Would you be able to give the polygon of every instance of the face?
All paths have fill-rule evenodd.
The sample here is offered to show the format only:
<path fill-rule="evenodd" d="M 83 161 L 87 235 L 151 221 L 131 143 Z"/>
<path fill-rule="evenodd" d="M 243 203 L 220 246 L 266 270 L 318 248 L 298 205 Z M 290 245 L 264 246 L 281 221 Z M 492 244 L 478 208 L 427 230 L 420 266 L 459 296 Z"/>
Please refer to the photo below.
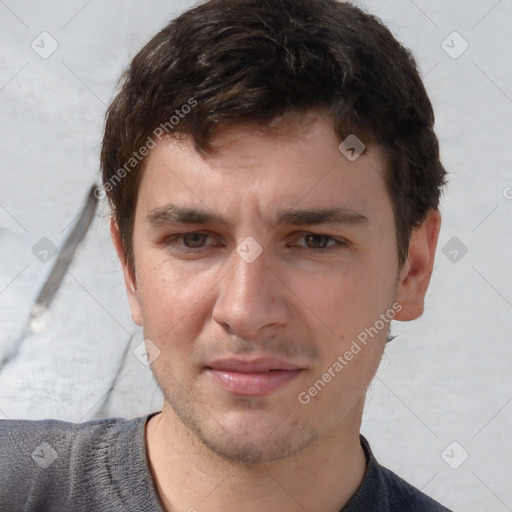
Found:
<path fill-rule="evenodd" d="M 384 160 L 376 147 L 367 146 L 367 152 L 352 162 L 341 153 L 331 123 L 320 115 L 310 114 L 281 122 L 272 134 L 239 128 L 226 130 L 214 139 L 214 154 L 198 155 L 189 139 L 162 141 L 148 156 L 140 186 L 133 232 L 135 275 L 125 272 L 133 318 L 159 352 L 151 367 L 166 399 L 164 407 L 215 452 L 228 459 L 250 462 L 275 460 L 295 454 L 351 422 L 359 422 L 365 393 L 381 358 L 391 318 L 398 318 L 397 294 L 408 268 L 399 273 L 393 210 L 384 182 Z"/>

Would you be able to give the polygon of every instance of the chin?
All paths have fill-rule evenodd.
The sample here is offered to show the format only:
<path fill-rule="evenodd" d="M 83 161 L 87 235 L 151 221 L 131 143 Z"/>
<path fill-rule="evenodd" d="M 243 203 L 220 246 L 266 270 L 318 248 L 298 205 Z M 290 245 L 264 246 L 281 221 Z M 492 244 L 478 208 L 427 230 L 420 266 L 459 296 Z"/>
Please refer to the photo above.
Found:
<path fill-rule="evenodd" d="M 197 403 L 193 404 L 166 400 L 179 421 L 202 445 L 227 462 L 250 466 L 281 460 L 294 456 L 317 442 L 319 434 L 310 426 L 300 426 L 299 422 L 288 414 L 263 412 L 262 408 L 263 398 L 252 400 L 245 397 L 239 397 L 238 411 L 215 412 L 212 408 L 207 409 Z"/>
<path fill-rule="evenodd" d="M 202 443 L 211 451 L 221 458 L 230 463 L 235 463 L 247 466 L 255 466 L 285 459 L 296 455 L 317 442 L 317 435 L 312 432 L 308 435 L 303 435 L 299 438 L 297 435 L 293 436 L 288 433 L 283 434 L 277 437 L 273 436 L 271 440 L 267 437 L 251 435 L 240 435 L 232 434 L 230 437 L 225 434 L 219 435 L 203 433 L 197 433 Z"/>

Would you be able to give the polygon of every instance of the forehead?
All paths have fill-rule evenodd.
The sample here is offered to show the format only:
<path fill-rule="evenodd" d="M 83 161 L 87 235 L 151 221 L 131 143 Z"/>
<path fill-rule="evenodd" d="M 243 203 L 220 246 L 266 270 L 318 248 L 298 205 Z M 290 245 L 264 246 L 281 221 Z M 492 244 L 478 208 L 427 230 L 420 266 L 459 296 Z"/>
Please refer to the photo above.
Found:
<path fill-rule="evenodd" d="M 377 146 L 368 145 L 364 154 L 352 161 L 339 150 L 339 143 L 330 120 L 318 113 L 299 116 L 288 116 L 275 121 L 269 128 L 263 129 L 247 125 L 229 127 L 216 134 L 207 153 L 197 152 L 190 137 L 170 138 L 162 141 L 151 151 L 146 160 L 140 185 L 138 205 L 146 216 L 151 210 L 162 206 L 169 202 L 205 208 L 241 217 L 247 212 L 268 214 L 291 207 L 340 207 L 355 211 L 363 208 L 369 212 L 390 206 L 384 181 L 385 163 L 383 154 Z"/>

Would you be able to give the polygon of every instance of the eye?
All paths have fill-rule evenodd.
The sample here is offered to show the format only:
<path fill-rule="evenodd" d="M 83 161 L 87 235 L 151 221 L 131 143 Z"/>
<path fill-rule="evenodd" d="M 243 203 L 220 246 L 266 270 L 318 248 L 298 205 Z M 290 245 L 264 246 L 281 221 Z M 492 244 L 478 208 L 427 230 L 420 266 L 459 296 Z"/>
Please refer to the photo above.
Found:
<path fill-rule="evenodd" d="M 195 232 L 193 233 L 188 233 L 174 236 L 170 238 L 166 241 L 166 245 L 171 248 L 185 251 L 189 249 L 192 250 L 197 249 L 201 249 L 210 245 L 214 245 L 211 243 L 207 244 L 208 239 L 210 238 L 208 234 Z"/>
<path fill-rule="evenodd" d="M 315 252 L 328 252 L 332 250 L 335 250 L 343 246 L 349 245 L 347 241 L 328 235 L 312 233 L 308 233 L 298 239 L 300 240 L 304 240 L 304 244 L 299 243 L 298 245 L 305 248 L 313 250 Z"/>
<path fill-rule="evenodd" d="M 174 250 L 185 252 L 195 252 L 217 245 L 211 236 L 206 233 L 193 232 L 183 234 L 175 235 L 171 237 L 165 242 L 166 246 Z M 323 253 L 333 251 L 350 244 L 346 240 L 323 234 L 313 233 L 306 233 L 296 239 L 295 245 L 307 250 L 311 250 L 315 253 Z"/>
<path fill-rule="evenodd" d="M 335 241 L 330 237 L 326 235 L 312 234 L 304 237 L 306 244 L 309 248 L 315 249 L 319 249 L 324 248 L 328 246 L 329 242 L 333 242 L 335 245 Z"/>
<path fill-rule="evenodd" d="M 203 247 L 208 237 L 208 235 L 200 233 L 188 233 L 190 234 L 183 235 L 182 238 L 185 246 L 189 248 L 198 248 Z"/>

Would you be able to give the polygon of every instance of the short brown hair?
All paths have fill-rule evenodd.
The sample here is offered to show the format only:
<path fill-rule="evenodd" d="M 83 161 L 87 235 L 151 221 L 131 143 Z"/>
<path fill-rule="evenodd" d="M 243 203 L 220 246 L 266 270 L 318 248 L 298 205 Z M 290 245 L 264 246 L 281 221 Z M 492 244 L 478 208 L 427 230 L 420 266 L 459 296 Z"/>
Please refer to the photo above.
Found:
<path fill-rule="evenodd" d="M 353 133 L 366 144 L 375 143 L 384 148 L 387 159 L 386 185 L 393 204 L 400 266 L 406 261 L 411 230 L 421 224 L 429 209 L 437 209 L 442 189 L 446 182 L 446 171 L 440 161 L 432 107 L 411 52 L 399 43 L 377 18 L 348 3 L 329 0 L 211 0 L 186 12 L 171 22 L 141 49 L 122 76 L 120 90 L 107 112 L 101 156 L 102 181 L 119 228 L 129 268 L 134 269 L 132 238 L 137 194 L 144 158 L 157 137 L 175 133 L 191 136 L 198 151 L 208 152 L 212 138 L 222 128 L 231 125 L 252 123 L 262 127 L 286 112 L 320 109 L 329 111 L 339 141 Z"/>

